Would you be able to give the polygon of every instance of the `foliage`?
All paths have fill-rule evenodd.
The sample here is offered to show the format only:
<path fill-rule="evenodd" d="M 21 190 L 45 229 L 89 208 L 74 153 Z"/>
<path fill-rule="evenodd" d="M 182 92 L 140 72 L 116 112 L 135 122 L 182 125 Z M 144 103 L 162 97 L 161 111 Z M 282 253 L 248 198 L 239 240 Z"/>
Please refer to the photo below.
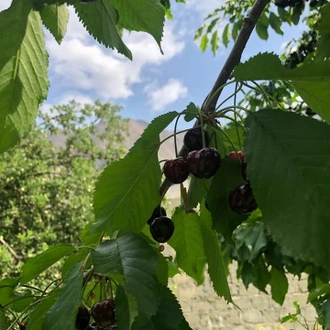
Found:
<path fill-rule="evenodd" d="M 26 259 L 60 242 L 77 244 L 80 240 L 79 235 L 82 228 L 85 224 L 93 220 L 94 216 L 91 207 L 93 186 L 99 172 L 98 168 L 112 162 L 122 156 L 124 152 L 122 144 L 125 137 L 126 122 L 118 114 L 120 107 L 100 103 L 81 105 L 71 100 L 68 104 L 55 106 L 47 112 L 39 111 L 37 122 L 28 134 L 21 140 L 19 145 L 10 152 L 0 155 L 0 190 L 1 200 L 0 211 L 1 227 L 0 231 L 1 243 L 1 276 L 18 274 L 18 270 Z"/>
<path fill-rule="evenodd" d="M 37 252 L 38 246 L 28 230 L 38 230 L 50 249 L 27 260 L 16 277 L 6 276 L 0 283 L 0 303 L 4 312 L 0 321 L 11 329 L 24 322 L 30 330 L 63 328 L 73 330 L 78 307 L 82 304 L 92 310 L 94 304 L 105 299 L 114 299 L 116 306 L 116 325 L 120 330 L 161 328 L 168 329 L 190 329 L 174 295 L 166 286 L 176 266 L 201 284 L 207 266 L 215 293 L 233 303 L 227 281 L 227 265 L 235 259 L 238 264 L 237 274 L 247 288 L 251 284 L 265 292 L 270 288 L 272 298 L 282 305 L 288 289 L 287 274 L 308 275 L 309 302 L 314 305 L 318 314 L 317 323 L 330 330 L 330 281 L 328 235 L 329 219 L 329 105 L 329 36 L 330 4 L 311 0 L 307 26 L 317 23 L 315 30 L 303 35 L 297 48 L 283 57 L 268 53 L 260 54 L 230 69 L 233 87 L 234 93 L 211 110 L 203 104 L 201 109 L 192 102 L 180 112 L 169 112 L 154 119 L 125 157 L 108 165 L 95 184 L 93 199 L 93 213 L 88 209 L 83 220 L 77 199 L 86 198 L 85 204 L 91 201 L 88 191 L 93 189 L 96 172 L 93 166 L 107 163 L 118 158 L 117 148 L 110 154 L 108 147 L 121 142 L 121 121 L 114 113 L 119 109 L 98 103 L 79 109 L 78 127 L 72 109 L 79 107 L 73 103 L 55 108 L 57 121 L 55 126 L 46 114 L 41 125 L 44 130 L 35 126 L 21 143 L 26 146 L 3 154 L 3 160 L 12 165 L 1 170 L 11 170 L 23 162 L 28 165 L 18 176 L 8 173 L 3 179 L 9 181 L 16 196 L 13 200 L 8 197 L 1 214 L 4 218 L 4 239 L 12 235 L 13 224 L 23 246 L 22 255 Z M 163 247 L 152 239 L 147 222 L 154 210 L 158 209 L 170 183 L 162 180 L 162 172 L 157 155 L 160 144 L 159 135 L 172 121 L 182 117 L 188 122 L 193 120 L 210 135 L 210 146 L 221 153 L 221 165 L 214 177 L 205 180 L 193 178 L 188 190 L 181 185 L 181 203 L 173 214 L 174 234 L 168 242 L 176 251 L 175 261 L 162 255 Z M 13 38 L 14 47 L 8 47 L 1 60 L 13 71 L 0 70 L 0 78 L 13 86 L 0 91 L 0 97 L 18 100 L 19 104 L 8 103 L 14 112 L 19 108 L 19 118 L 27 118 L 23 125 L 5 109 L 0 121 L 3 125 L 2 150 L 12 147 L 33 122 L 38 103 L 45 97 L 43 88 L 47 88 L 46 74 L 43 70 L 15 90 L 16 77 L 24 77 L 26 67 L 18 64 L 28 62 L 28 68 L 39 64 L 24 56 L 11 67 L 13 51 L 21 47 L 28 52 L 33 48 L 42 57 L 41 69 L 46 66 L 42 38 L 34 42 L 40 18 L 58 41 L 63 37 L 67 15 L 62 1 L 15 0 L 10 8 L 2 13 L 5 26 L 10 26 L 19 12 L 22 16 L 21 29 L 32 32 L 27 41 L 23 32 Z M 131 54 L 120 37 L 122 29 L 150 32 L 160 46 L 165 12 L 170 16 L 170 2 L 151 0 L 139 2 L 99 0 L 84 6 L 77 1 L 71 0 L 84 26 L 95 39 L 131 58 Z M 229 16 L 229 22 L 223 29 L 222 42 L 229 46 L 230 36 L 236 41 L 239 33 L 244 34 L 244 18 L 254 3 L 250 1 L 228 1 L 207 18 L 210 22 L 197 31 L 203 51 L 210 41 L 213 52 L 217 51 L 220 37 L 216 28 L 221 15 Z M 297 25 L 302 19 L 306 2 L 281 0 L 272 5 L 264 1 L 265 9 L 256 22 L 256 31 L 261 39 L 267 39 L 269 27 L 281 35 L 283 23 Z M 49 286 L 41 290 L 30 285 L 57 261 L 62 262 L 61 274 L 53 276 Z M 97 123 L 105 116 L 108 127 L 98 138 L 107 142 L 105 149 L 97 150 L 94 141 Z M 54 149 L 47 138 L 61 130 L 67 137 L 65 147 L 59 150 Z M 22 224 L 16 204 L 26 203 L 25 211 L 29 218 Z M 28 97 L 34 102 L 34 117 L 18 105 L 27 103 Z M 301 114 L 301 109 L 311 111 L 317 118 L 308 118 Z M 78 243 L 79 226 L 88 221 L 79 238 L 83 244 Z M 60 232 L 66 244 L 55 246 Z M 32 202 L 25 190 L 37 193 Z M 19 246 L 6 245 L 12 254 Z M 296 320 L 300 314 L 297 310 L 289 319 Z M 0 41 L 12 45 L 8 37 L 2 37 Z M 247 96 L 242 102 L 238 102 L 240 92 Z M 12 122 L 16 130 L 11 136 L 12 128 L 6 121 Z M 61 205 L 57 199 L 59 192 L 63 194 Z M 183 148 L 179 156 L 186 156 L 188 151 Z M 214 85 L 219 92 L 225 87 Z M 239 203 L 242 208 L 235 208 L 233 203 Z M 253 80 L 265 81 L 261 86 Z M 237 152 L 244 149 L 244 158 Z M 46 164 L 39 161 L 48 156 Z M 37 190 L 49 186 L 49 191 Z M 237 201 L 236 189 L 241 193 Z M 220 93 L 212 96 L 217 101 Z M 84 124 L 87 116 L 90 124 Z"/>

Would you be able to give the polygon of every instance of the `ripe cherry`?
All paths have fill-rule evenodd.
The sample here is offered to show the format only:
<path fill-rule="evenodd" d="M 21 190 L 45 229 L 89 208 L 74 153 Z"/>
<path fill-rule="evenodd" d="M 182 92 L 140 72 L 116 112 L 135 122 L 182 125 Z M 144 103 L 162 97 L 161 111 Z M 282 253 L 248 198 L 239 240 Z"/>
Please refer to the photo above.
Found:
<path fill-rule="evenodd" d="M 221 158 L 219 152 L 214 148 L 202 148 L 204 149 L 192 151 L 188 155 L 187 160 L 189 167 L 190 172 L 195 176 L 199 178 L 209 178 L 213 176 L 216 172 L 220 166 L 221 162 Z"/>
<path fill-rule="evenodd" d="M 115 303 L 113 299 L 108 299 L 103 301 L 95 303 L 93 307 L 92 308 L 91 313 L 94 319 L 98 326 L 103 327 L 107 327 L 116 323 L 115 314 Z"/>
<path fill-rule="evenodd" d="M 80 306 L 79 308 L 76 316 L 75 327 L 78 330 L 84 330 L 88 327 L 90 319 L 90 314 L 88 310 L 88 309 L 83 306 Z"/>
<path fill-rule="evenodd" d="M 209 144 L 210 140 L 208 133 L 204 130 L 201 129 L 201 127 L 195 127 L 197 128 L 193 128 L 188 131 L 187 132 L 184 137 L 184 144 L 188 150 L 189 152 L 194 150 L 198 150 L 203 148 L 202 139 L 202 133 L 203 131 L 205 142 L 205 144 L 206 148 Z"/>
<path fill-rule="evenodd" d="M 165 216 L 161 216 L 161 217 L 156 218 L 150 223 L 149 228 L 150 232 L 152 236 L 156 241 L 160 243 L 164 243 L 168 241 L 172 236 L 174 231 L 174 225 L 173 221 L 169 218 Z"/>
<path fill-rule="evenodd" d="M 167 214 L 165 208 L 159 205 L 159 206 L 156 207 L 153 212 L 151 216 L 147 222 L 149 224 L 156 218 L 163 216 L 166 216 Z"/>
<path fill-rule="evenodd" d="M 229 203 L 231 209 L 236 212 L 242 214 L 246 214 L 250 213 L 255 210 L 258 206 L 253 194 L 250 184 L 246 183 L 246 184 L 236 187 L 230 194 L 228 199 Z"/>
<path fill-rule="evenodd" d="M 163 169 L 165 177 L 171 182 L 175 184 L 177 183 L 181 183 L 187 179 L 189 175 L 189 169 L 187 161 L 183 158 L 182 157 L 178 157 L 178 158 L 171 160 L 166 161 Z"/>
<path fill-rule="evenodd" d="M 230 158 L 236 161 L 239 161 L 239 159 L 242 163 L 246 161 L 245 160 L 244 153 L 241 151 L 237 151 L 237 154 L 235 151 L 231 151 L 228 155 Z"/>

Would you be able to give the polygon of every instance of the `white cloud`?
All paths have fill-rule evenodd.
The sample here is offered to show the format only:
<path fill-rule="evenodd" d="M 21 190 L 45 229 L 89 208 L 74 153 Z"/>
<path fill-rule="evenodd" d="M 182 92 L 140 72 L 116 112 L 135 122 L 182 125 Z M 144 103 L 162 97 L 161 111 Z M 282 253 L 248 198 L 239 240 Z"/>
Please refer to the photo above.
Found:
<path fill-rule="evenodd" d="M 188 9 L 193 10 L 199 13 L 203 17 L 213 12 L 215 8 L 219 8 L 224 4 L 224 0 L 206 0 L 202 1 L 198 0 L 187 0 L 186 5 Z"/>
<path fill-rule="evenodd" d="M 0 3 L 0 11 L 7 9 L 9 7 L 10 7 L 12 1 L 10 0 L 1 0 Z"/>
<path fill-rule="evenodd" d="M 144 88 L 147 95 L 148 95 L 149 101 L 154 111 L 162 111 L 165 107 L 181 98 L 186 97 L 188 89 L 184 86 L 182 82 L 176 79 L 170 79 L 166 84 L 159 88 L 155 88 L 154 85 L 148 85 Z"/>
<path fill-rule="evenodd" d="M 47 42 L 47 48 L 50 54 L 51 67 L 51 76 L 64 87 L 71 90 L 80 90 L 93 92 L 97 98 L 108 100 L 109 99 L 123 99 L 127 98 L 133 94 L 132 85 L 143 81 L 143 71 L 146 66 L 157 66 L 171 59 L 182 51 L 184 47 L 184 42 L 173 32 L 174 28 L 173 24 L 171 23 L 165 25 L 164 35 L 162 45 L 164 55 L 161 54 L 158 46 L 154 39 L 148 34 L 139 32 L 125 33 L 123 39 L 132 52 L 133 56 L 133 62 L 127 59 L 115 51 L 107 49 L 92 40 L 82 26 L 71 8 L 71 15 L 68 30 L 68 34 L 63 40 L 61 45 L 58 45 L 48 33 Z"/>

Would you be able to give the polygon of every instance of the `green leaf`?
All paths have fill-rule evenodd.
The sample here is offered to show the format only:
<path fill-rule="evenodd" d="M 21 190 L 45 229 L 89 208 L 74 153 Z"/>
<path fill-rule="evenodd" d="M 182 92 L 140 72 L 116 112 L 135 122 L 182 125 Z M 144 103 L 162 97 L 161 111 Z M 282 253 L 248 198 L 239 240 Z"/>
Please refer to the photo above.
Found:
<path fill-rule="evenodd" d="M 234 72 L 234 76 L 237 81 L 252 80 L 278 80 L 309 81 L 313 81 L 317 82 L 330 80 L 330 61 L 325 61 L 321 63 L 313 63 L 307 64 L 295 69 L 288 69 L 283 66 L 278 56 L 271 53 L 262 53 L 237 66 Z"/>
<path fill-rule="evenodd" d="M 73 253 L 66 258 L 61 270 L 62 279 L 65 279 L 68 272 L 72 267 L 81 262 L 84 261 L 90 251 L 90 249 L 88 248 L 82 248 L 77 251 L 78 252 Z"/>
<path fill-rule="evenodd" d="M 248 249 L 249 253 L 249 257 L 248 261 L 251 262 L 256 258 L 261 250 L 266 246 L 268 241 L 264 231 L 264 224 L 260 222 L 258 223 L 251 223 L 247 222 L 239 226 L 235 232 L 235 241 L 238 249 L 244 244 Z"/>
<path fill-rule="evenodd" d="M 326 302 L 322 304 L 321 311 L 322 309 L 322 315 L 325 328 L 325 329 L 329 329 L 330 327 L 330 300 L 327 300 Z"/>
<path fill-rule="evenodd" d="M 116 308 L 116 318 L 117 324 L 120 329 L 130 329 L 134 321 L 138 314 L 138 308 L 136 300 L 131 294 L 127 294 L 123 286 L 119 285 L 117 288 L 115 300 Z"/>
<path fill-rule="evenodd" d="M 118 50 L 118 52 L 124 55 L 130 59 L 132 59 L 132 53 L 127 47 L 122 40 L 117 30 L 116 26 L 118 22 L 118 14 L 117 10 L 113 7 L 112 2 L 105 0 L 98 0 L 87 5 L 79 2 L 75 2 L 75 9 L 82 23 L 88 32 L 100 43 L 107 47 L 114 48 Z"/>
<path fill-rule="evenodd" d="M 161 179 L 161 171 L 158 163 L 159 135 L 178 114 L 175 112 L 170 112 L 154 119 L 147 128 L 139 139 L 131 149 L 125 158 L 113 163 L 104 170 L 99 179 L 96 185 L 94 197 L 94 212 L 98 222 L 91 228 L 91 232 L 97 230 L 100 234 L 105 228 L 110 234 L 116 230 L 135 231 L 141 231 L 154 209 L 160 203 L 159 187 Z"/>
<path fill-rule="evenodd" d="M 230 37 L 229 24 L 227 24 L 224 29 L 223 31 L 222 38 L 223 43 L 226 48 L 228 46 Z"/>
<path fill-rule="evenodd" d="M 157 273 L 158 281 L 162 284 L 166 286 L 168 285 L 169 269 L 169 263 L 165 257 L 160 253 L 159 252 L 158 259 L 158 264 Z"/>
<path fill-rule="evenodd" d="M 156 275 L 158 264 L 158 258 L 157 254 L 141 235 L 133 233 L 127 233 L 114 240 L 105 241 L 98 246 L 91 254 L 96 273 L 100 275 L 108 275 L 117 274 L 123 277 L 121 281 L 125 287 L 127 295 L 132 295 L 136 300 L 138 304 L 139 314 L 149 317 L 157 312 L 158 300 L 158 292 L 159 286 Z"/>
<path fill-rule="evenodd" d="M 26 330 L 42 330 L 43 326 L 44 318 L 46 314 L 53 305 L 55 302 L 61 290 L 56 290 L 51 293 L 51 294 L 44 298 L 42 300 L 37 306 L 29 315 Z"/>
<path fill-rule="evenodd" d="M 249 129 L 245 143 L 245 154 L 248 165 L 248 176 L 251 181 L 253 192 L 263 215 L 263 220 L 268 231 L 276 242 L 283 248 L 285 253 L 297 259 L 311 262 L 329 269 L 330 261 L 330 248 L 328 244 L 328 231 L 324 229 L 329 227 L 330 200 L 330 130 L 329 126 L 316 120 L 291 113 L 275 110 L 265 109 L 249 115 L 246 122 Z M 310 238 L 318 236 L 317 240 Z"/>
<path fill-rule="evenodd" d="M 330 96 L 329 92 L 330 88 L 330 82 L 326 81 L 322 82 L 297 81 L 292 84 L 296 91 L 302 98 L 321 118 L 330 123 Z"/>
<path fill-rule="evenodd" d="M 186 213 L 183 207 L 178 207 L 175 211 L 172 217 L 175 227 L 174 234 L 168 242 L 168 244 L 172 246 L 176 252 L 176 260 L 180 268 L 186 272 L 186 274 L 195 279 L 199 286 L 204 280 L 204 270 L 206 262 L 205 257 L 200 223 L 198 214 L 194 212 Z"/>
<path fill-rule="evenodd" d="M 219 240 L 217 233 L 211 229 L 212 221 L 210 212 L 206 208 L 203 203 L 201 203 L 200 220 L 201 221 L 202 235 L 204 246 L 205 255 L 208 263 L 208 272 L 213 285 L 214 290 L 220 297 L 224 297 L 228 302 L 232 302 L 232 298 L 230 292 L 227 280 L 227 272 L 224 263 Z"/>
<path fill-rule="evenodd" d="M 278 270 L 274 267 L 273 266 L 270 273 L 271 275 L 271 279 L 269 285 L 270 283 L 271 289 L 272 299 L 278 303 L 278 304 L 283 305 L 284 300 L 288 290 L 288 281 L 286 276 L 284 272 Z"/>
<path fill-rule="evenodd" d="M 283 35 L 283 30 L 281 28 L 282 23 L 281 19 L 272 12 L 271 12 L 269 16 L 269 23 L 270 25 L 277 34 Z"/>
<path fill-rule="evenodd" d="M 231 240 L 231 235 L 235 228 L 245 220 L 247 216 L 239 214 L 231 210 L 228 200 L 231 191 L 244 183 L 244 179 L 242 178 L 241 163 L 233 160 L 228 157 L 222 159 L 221 167 L 214 177 L 208 193 L 206 202 L 209 209 L 211 211 L 213 223 L 213 227 L 227 239 Z"/>
<path fill-rule="evenodd" d="M 195 208 L 202 199 L 205 198 L 208 192 L 212 182 L 213 178 L 207 179 L 200 179 L 194 176 L 191 176 L 190 184 L 189 185 L 188 196 L 189 204 L 191 208 Z"/>
<path fill-rule="evenodd" d="M 185 321 L 181 308 L 176 298 L 173 294 L 170 289 L 165 286 L 162 286 L 159 294 L 160 296 L 160 301 L 156 315 L 152 316 L 150 320 L 143 326 L 138 329 L 143 330 L 154 330 L 158 329 L 167 330 L 181 330 L 180 324 Z M 184 329 L 191 329 L 189 326 Z"/>
<path fill-rule="evenodd" d="M 202 52 L 205 52 L 206 48 L 207 50 L 209 40 L 208 37 L 207 33 L 206 35 L 205 33 L 201 39 L 200 44 L 200 48 Z"/>
<path fill-rule="evenodd" d="M 27 260 L 26 262 L 22 267 L 21 284 L 24 284 L 37 277 L 39 274 L 70 253 L 74 250 L 74 247 L 67 245 L 59 245 L 57 246 L 52 246 L 47 250 L 40 254 Z"/>
<path fill-rule="evenodd" d="M 7 305 L 13 302 L 16 298 L 15 290 L 20 280 L 20 278 L 6 278 L 0 281 L 0 305 Z"/>
<path fill-rule="evenodd" d="M 0 330 L 5 330 L 9 329 L 10 325 L 9 319 L 7 317 L 5 312 L 4 311 L 0 311 Z"/>
<path fill-rule="evenodd" d="M 319 37 L 317 41 L 317 55 L 316 55 L 322 62 L 324 58 L 329 58 L 330 54 L 329 48 L 328 46 L 328 42 L 330 35 L 330 3 L 326 4 L 320 8 L 320 14 L 321 16 L 319 20 L 317 25 L 315 27 L 317 31 L 318 29 L 319 35 Z"/>
<path fill-rule="evenodd" d="M 57 299 L 48 312 L 45 317 L 45 320 L 43 325 L 43 329 L 51 330 L 66 329 L 74 329 L 74 327 L 77 311 L 81 303 L 81 299 L 83 292 L 83 274 L 82 263 L 72 268 L 69 273 L 67 277 L 67 281 L 64 286 Z"/>
<path fill-rule="evenodd" d="M 198 117 L 199 115 L 199 111 L 196 105 L 192 102 L 190 102 L 187 106 L 184 113 L 185 113 L 184 120 L 187 122 L 189 122 L 194 119 Z"/>
<path fill-rule="evenodd" d="M 325 294 L 330 294 L 330 284 L 326 283 L 328 284 L 321 285 L 323 286 L 318 287 L 314 290 L 309 293 L 308 297 L 307 302 L 311 302 L 320 296 L 324 295 Z"/>
<path fill-rule="evenodd" d="M 268 31 L 268 30 L 267 26 L 266 26 L 259 21 L 257 21 L 256 27 L 256 31 L 261 40 L 267 40 L 269 36 Z"/>
<path fill-rule="evenodd" d="M 42 21 L 44 25 L 51 33 L 59 44 L 60 44 L 62 40 L 65 35 L 67 29 L 67 25 L 69 18 L 69 12 L 66 5 L 53 4 L 44 6 L 40 13 Z"/>
<path fill-rule="evenodd" d="M 49 84 L 47 74 L 48 58 L 45 49 L 44 38 L 39 13 L 32 11 L 31 2 L 15 0 L 8 9 L 0 12 L 0 79 L 1 83 L 0 88 L 0 129 L 1 133 L 0 140 L 0 153 L 15 145 L 23 135 L 28 131 L 36 116 L 39 104 L 46 98 Z"/>
<path fill-rule="evenodd" d="M 214 55 L 216 55 L 216 53 L 219 47 L 219 39 L 218 32 L 217 30 L 213 32 L 211 38 L 210 42 L 211 46 L 211 49 Z"/>
<path fill-rule="evenodd" d="M 111 2 L 118 11 L 119 15 L 119 22 L 121 26 L 129 30 L 142 31 L 146 32 L 152 35 L 158 44 L 161 50 L 161 39 L 162 39 L 165 16 L 164 8 L 163 7 L 158 0 L 145 0 L 141 1 L 131 0 L 112 0 Z"/>

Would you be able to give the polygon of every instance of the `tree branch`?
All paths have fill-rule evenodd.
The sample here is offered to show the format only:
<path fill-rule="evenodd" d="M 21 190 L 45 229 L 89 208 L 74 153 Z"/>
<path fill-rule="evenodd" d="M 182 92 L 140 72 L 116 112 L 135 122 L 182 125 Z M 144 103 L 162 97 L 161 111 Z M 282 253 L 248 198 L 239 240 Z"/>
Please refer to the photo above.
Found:
<path fill-rule="evenodd" d="M 203 103 L 201 111 L 208 113 L 213 113 L 215 110 L 217 102 L 220 96 L 222 91 L 221 87 L 227 82 L 231 74 L 235 67 L 239 63 L 243 52 L 254 28 L 260 16 L 270 0 L 256 0 L 250 11 L 243 20 L 242 27 L 231 51 L 210 92 Z M 172 184 L 166 178 L 160 186 L 160 195 L 162 199 Z M 187 157 L 187 149 L 183 146 L 179 152 L 179 156 Z"/>
<path fill-rule="evenodd" d="M 22 257 L 18 255 L 8 243 L 4 240 L 2 236 L 0 236 L 0 243 L 4 245 L 17 261 L 21 260 L 22 258 Z"/>
<path fill-rule="evenodd" d="M 205 107 L 201 110 L 205 112 L 211 113 L 215 111 L 216 104 L 219 98 L 222 91 L 221 87 L 226 83 L 236 65 L 240 63 L 241 56 L 244 50 L 254 28 L 260 16 L 270 0 L 256 0 L 256 1 L 250 11 L 247 15 L 243 20 L 242 28 L 226 61 L 216 80 L 215 84 L 203 103 Z"/>

